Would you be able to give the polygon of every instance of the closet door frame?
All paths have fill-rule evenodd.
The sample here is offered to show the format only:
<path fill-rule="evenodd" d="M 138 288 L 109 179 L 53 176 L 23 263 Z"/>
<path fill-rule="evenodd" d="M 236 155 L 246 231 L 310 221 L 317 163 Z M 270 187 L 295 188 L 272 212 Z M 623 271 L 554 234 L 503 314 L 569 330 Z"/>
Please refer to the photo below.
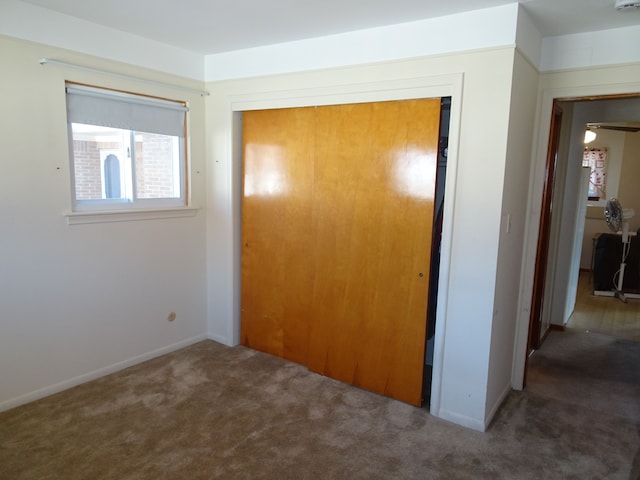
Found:
<path fill-rule="evenodd" d="M 294 78 L 288 88 L 278 85 L 259 93 L 237 91 L 225 97 L 224 104 L 218 103 L 217 107 L 226 111 L 229 118 L 222 127 L 227 134 L 230 162 L 215 160 L 221 170 L 219 181 L 231 183 L 227 187 L 231 192 L 231 203 L 222 207 L 231 217 L 232 227 L 221 243 L 229 244 L 232 254 L 229 258 L 229 275 L 227 285 L 222 286 L 232 299 L 231 311 L 222 312 L 227 320 L 225 343 L 236 346 L 240 343 L 241 241 L 242 149 L 242 111 L 276 108 L 299 107 L 440 97 L 452 97 L 451 108 L 445 202 L 444 204 L 437 314 L 432 378 L 430 412 L 437 417 L 447 414 L 440 411 L 442 384 L 444 377 L 444 358 L 447 341 L 447 321 L 449 282 L 457 176 L 458 139 L 462 114 L 463 73 L 450 74 L 347 84 L 329 83 L 325 86 L 314 88 L 299 88 Z"/>

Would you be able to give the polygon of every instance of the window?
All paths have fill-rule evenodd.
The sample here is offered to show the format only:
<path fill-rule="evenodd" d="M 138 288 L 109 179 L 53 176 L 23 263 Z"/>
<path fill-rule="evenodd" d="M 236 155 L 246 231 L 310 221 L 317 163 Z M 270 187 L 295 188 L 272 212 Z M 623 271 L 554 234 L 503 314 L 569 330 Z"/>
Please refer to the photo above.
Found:
<path fill-rule="evenodd" d="M 186 206 L 185 124 L 187 108 L 184 102 L 173 101 L 80 85 L 67 83 L 67 113 L 71 158 L 73 211 L 116 210 Z"/>
<path fill-rule="evenodd" d="M 607 148 L 585 148 L 583 155 L 583 167 L 590 168 L 590 173 L 588 195 L 588 199 L 595 201 L 606 198 L 606 166 Z"/>

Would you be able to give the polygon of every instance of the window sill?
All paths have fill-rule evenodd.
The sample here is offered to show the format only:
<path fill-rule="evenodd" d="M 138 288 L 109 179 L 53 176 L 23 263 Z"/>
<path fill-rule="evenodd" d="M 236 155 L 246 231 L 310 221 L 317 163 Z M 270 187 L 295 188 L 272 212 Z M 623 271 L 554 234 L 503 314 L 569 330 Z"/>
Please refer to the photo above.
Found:
<path fill-rule="evenodd" d="M 91 211 L 66 213 L 65 216 L 69 225 L 116 222 L 135 221 L 175 218 L 192 217 L 196 215 L 199 209 L 191 207 L 177 208 L 155 209 L 133 210 L 105 211 Z"/>

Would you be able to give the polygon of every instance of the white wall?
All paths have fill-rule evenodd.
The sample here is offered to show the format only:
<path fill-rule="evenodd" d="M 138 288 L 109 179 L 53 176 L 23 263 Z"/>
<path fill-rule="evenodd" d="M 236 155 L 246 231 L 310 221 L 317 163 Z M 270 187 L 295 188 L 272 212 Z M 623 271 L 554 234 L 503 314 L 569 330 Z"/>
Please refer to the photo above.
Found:
<path fill-rule="evenodd" d="M 506 45 L 514 45 L 516 41 L 516 30 L 519 7 L 517 3 L 502 6 L 412 22 L 292 42 L 206 56 L 205 71 L 206 79 L 212 81 L 295 72 L 388 61 L 480 49 Z M 533 49 L 539 49 L 540 39 L 528 35 L 523 40 L 538 42 Z M 479 29 L 475 26 L 489 24 L 491 28 Z M 521 11 L 520 16 L 526 15 Z"/>
<path fill-rule="evenodd" d="M 71 207 L 69 159 L 64 84 L 67 80 L 188 101 L 190 106 L 191 195 L 194 206 L 204 206 L 205 149 L 204 100 L 198 95 L 123 79 L 38 63 L 39 57 L 53 57 L 84 64 L 99 64 L 107 70 L 134 73 L 130 67 L 12 38 L 0 37 L 0 105 L 1 172 L 0 179 L 0 411 L 206 337 L 206 283 L 205 214 L 200 211 L 189 217 L 76 225 L 68 225 L 65 215 Z M 168 81 L 176 80 L 155 72 L 154 79 Z M 172 310 L 178 316 L 173 323 L 166 319 Z M 138 70 L 141 77 L 149 72 Z"/>
<path fill-rule="evenodd" d="M 1 0 L 0 5 L 0 34 L 32 41 L 96 56 L 102 59 L 114 60 L 136 66 L 139 72 L 141 67 L 180 76 L 183 83 L 185 78 L 204 80 L 204 56 L 199 54 L 76 18 L 44 8 L 15 0 Z M 120 65 L 121 71 L 125 70 L 126 66 Z"/>
<path fill-rule="evenodd" d="M 502 188 L 501 224 L 499 232 L 499 247 L 490 353 L 486 416 L 490 420 L 512 387 L 511 382 L 518 303 L 519 284 L 521 273 L 527 202 L 531 148 L 536 105 L 537 73 L 535 68 L 516 50 L 511 91 L 509 123 L 503 127 L 508 131 L 504 184 Z"/>
<path fill-rule="evenodd" d="M 640 62 L 640 50 L 636 47 L 640 41 L 640 26 L 629 27 L 544 38 L 542 42 L 540 71 L 553 71 L 563 69 L 585 69 L 604 65 L 625 64 Z"/>

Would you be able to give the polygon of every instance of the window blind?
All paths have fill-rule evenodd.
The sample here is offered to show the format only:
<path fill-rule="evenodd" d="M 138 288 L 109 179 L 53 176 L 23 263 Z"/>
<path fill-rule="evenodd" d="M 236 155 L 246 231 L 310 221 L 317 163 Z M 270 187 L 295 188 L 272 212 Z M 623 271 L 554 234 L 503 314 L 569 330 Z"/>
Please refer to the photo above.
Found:
<path fill-rule="evenodd" d="M 78 123 L 175 136 L 184 138 L 185 114 L 189 109 L 183 104 L 175 101 L 165 100 L 77 85 L 66 84 L 67 102 L 67 118 L 69 123 Z"/>

